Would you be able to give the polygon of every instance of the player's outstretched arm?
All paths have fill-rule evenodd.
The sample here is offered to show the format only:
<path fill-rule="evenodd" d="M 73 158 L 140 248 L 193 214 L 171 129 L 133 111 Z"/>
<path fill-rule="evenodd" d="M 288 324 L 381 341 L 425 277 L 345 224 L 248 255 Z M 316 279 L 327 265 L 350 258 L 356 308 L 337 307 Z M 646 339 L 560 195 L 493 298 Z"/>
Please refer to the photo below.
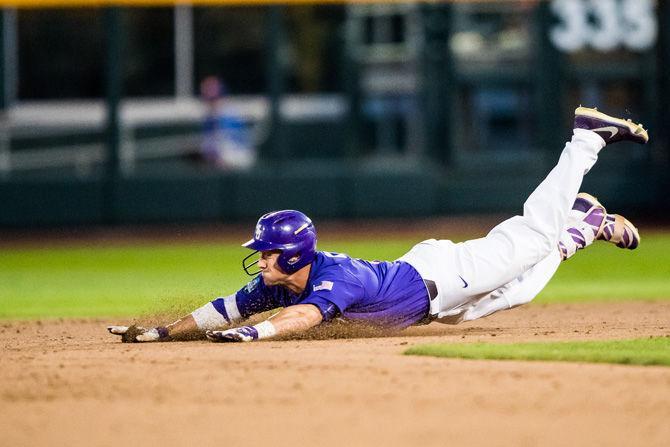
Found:
<path fill-rule="evenodd" d="M 317 307 L 311 304 L 300 304 L 291 306 L 285 308 L 265 321 L 253 326 L 244 326 L 232 329 L 221 331 L 207 331 L 206 336 L 211 340 L 217 342 L 243 342 L 283 335 L 293 334 L 303 332 L 321 323 L 323 319 L 321 312 Z"/>
<path fill-rule="evenodd" d="M 123 342 L 146 342 L 161 341 L 185 339 L 191 337 L 200 331 L 192 314 L 190 314 L 166 326 L 162 326 L 151 328 L 145 328 L 137 326 L 110 326 L 107 328 L 110 333 L 121 336 Z"/>
<path fill-rule="evenodd" d="M 121 336 L 123 342 L 140 342 L 163 341 L 193 338 L 193 334 L 201 334 L 209 330 L 221 330 L 236 324 L 255 314 L 277 308 L 281 305 L 276 299 L 271 290 L 265 287 L 259 275 L 237 292 L 224 297 L 219 297 L 212 301 L 205 304 L 188 315 L 167 326 L 151 328 L 144 328 L 133 326 L 111 326 L 107 329 L 112 333 Z"/>
<path fill-rule="evenodd" d="M 202 334 L 207 330 L 224 328 L 244 319 L 238 308 L 235 295 L 219 298 L 202 306 L 191 313 L 168 325 L 151 328 L 146 328 L 135 326 L 108 326 L 109 333 L 121 336 L 123 342 L 148 342 L 191 339 Z"/>

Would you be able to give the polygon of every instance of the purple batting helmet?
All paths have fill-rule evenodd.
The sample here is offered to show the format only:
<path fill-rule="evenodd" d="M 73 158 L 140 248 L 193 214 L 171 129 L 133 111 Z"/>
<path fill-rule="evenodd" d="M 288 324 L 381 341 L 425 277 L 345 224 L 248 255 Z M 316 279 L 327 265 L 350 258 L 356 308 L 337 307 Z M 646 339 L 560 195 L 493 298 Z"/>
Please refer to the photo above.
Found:
<path fill-rule="evenodd" d="M 268 213 L 260 217 L 255 227 L 254 238 L 241 245 L 256 251 L 243 259 L 243 268 L 247 274 L 254 276 L 259 272 L 250 272 L 249 269 L 259 261 L 248 263 L 246 262 L 259 251 L 279 250 L 278 265 L 284 273 L 291 274 L 310 263 L 315 259 L 317 238 L 316 231 L 311 219 L 301 212 L 293 210 L 283 210 Z"/>

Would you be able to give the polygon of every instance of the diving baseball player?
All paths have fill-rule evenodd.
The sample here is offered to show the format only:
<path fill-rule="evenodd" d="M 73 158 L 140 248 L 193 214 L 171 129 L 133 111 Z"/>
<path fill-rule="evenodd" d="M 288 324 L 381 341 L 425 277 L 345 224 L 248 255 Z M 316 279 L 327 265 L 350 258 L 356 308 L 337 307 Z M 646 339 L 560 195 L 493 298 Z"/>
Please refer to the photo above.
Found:
<path fill-rule="evenodd" d="M 491 230 L 485 237 L 460 243 L 432 239 L 421 242 L 396 261 L 382 262 L 353 259 L 344 254 L 316 251 L 317 235 L 312 221 L 300 211 L 288 210 L 267 213 L 259 219 L 252 239 L 242 245 L 254 251 L 242 261 L 244 270 L 255 278 L 236 293 L 215 299 L 168 326 L 144 329 L 132 326 L 112 326 L 107 329 L 128 342 L 162 341 L 183 337 L 190 333 L 204 332 L 209 340 L 220 342 L 250 341 L 304 331 L 337 318 L 384 328 L 399 329 L 435 321 L 452 324 L 475 319 L 530 302 L 546 285 L 561 263 L 597 240 L 609 241 L 621 248 L 635 249 L 641 241 L 637 229 L 622 216 L 611 214 L 592 196 L 578 192 L 584 175 L 592 168 L 601 150 L 611 144 L 625 140 L 645 144 L 649 138 L 642 125 L 607 115 L 594 109 L 579 107 L 575 112 L 573 137 L 565 146 L 557 164 L 524 203 L 523 215 L 508 219 Z M 257 325 L 238 325 L 252 315 L 277 308 L 283 309 Z"/>

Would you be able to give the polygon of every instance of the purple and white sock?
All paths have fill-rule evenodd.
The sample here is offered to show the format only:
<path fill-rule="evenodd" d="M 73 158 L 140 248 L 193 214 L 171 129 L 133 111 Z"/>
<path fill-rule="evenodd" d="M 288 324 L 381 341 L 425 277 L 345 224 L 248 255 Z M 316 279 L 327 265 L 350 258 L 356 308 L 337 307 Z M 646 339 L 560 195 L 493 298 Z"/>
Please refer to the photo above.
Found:
<path fill-rule="evenodd" d="M 592 244 L 595 240 L 597 229 L 594 230 L 593 226 L 586 222 L 581 222 L 574 226 L 564 229 L 561 233 L 558 245 L 559 250 L 561 254 L 562 260 L 566 260 L 575 254 L 579 250 L 581 250 Z"/>

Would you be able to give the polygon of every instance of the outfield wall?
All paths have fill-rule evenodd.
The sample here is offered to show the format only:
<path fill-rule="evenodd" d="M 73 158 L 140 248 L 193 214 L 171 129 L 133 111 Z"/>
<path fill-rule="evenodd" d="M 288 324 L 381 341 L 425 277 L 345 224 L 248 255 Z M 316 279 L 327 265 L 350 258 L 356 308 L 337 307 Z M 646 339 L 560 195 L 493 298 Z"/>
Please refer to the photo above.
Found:
<path fill-rule="evenodd" d="M 418 217 L 437 215 L 482 213 L 520 213 L 525 199 L 549 168 L 524 173 L 492 169 L 487 172 L 451 174 L 426 163 L 409 166 L 400 165 L 371 168 L 356 163 L 312 161 L 260 167 L 247 174 L 222 174 L 216 171 L 166 165 L 152 168 L 110 184 L 102 179 L 26 179 L 0 182 L 0 226 L 10 227 L 135 223 L 160 223 L 214 221 L 230 222 L 254 220 L 259 215 L 270 210 L 289 208 L 301 209 L 315 218 Z M 625 210 L 627 214 L 658 218 L 664 212 L 649 214 L 648 210 L 658 210 L 657 191 L 642 170 L 629 169 L 615 176 L 594 172 L 587 177 L 583 189 L 598 195 L 610 210 Z"/>

